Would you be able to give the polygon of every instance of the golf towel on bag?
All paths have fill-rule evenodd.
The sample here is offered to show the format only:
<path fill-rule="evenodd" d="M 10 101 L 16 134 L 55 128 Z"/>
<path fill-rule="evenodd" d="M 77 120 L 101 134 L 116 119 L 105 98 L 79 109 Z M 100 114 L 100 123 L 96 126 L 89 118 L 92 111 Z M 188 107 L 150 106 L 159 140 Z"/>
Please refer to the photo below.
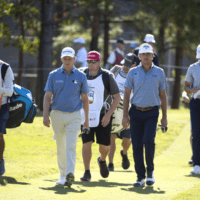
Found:
<path fill-rule="evenodd" d="M 10 102 L 9 119 L 8 119 L 6 124 L 6 128 L 14 128 L 20 126 L 22 122 L 28 123 L 32 123 L 34 118 L 36 114 L 36 107 L 38 107 L 34 104 L 34 100 L 32 98 L 32 94 L 29 90 L 22 87 L 16 84 L 15 83 L 13 87 L 14 91 L 12 97 L 9 98 Z"/>

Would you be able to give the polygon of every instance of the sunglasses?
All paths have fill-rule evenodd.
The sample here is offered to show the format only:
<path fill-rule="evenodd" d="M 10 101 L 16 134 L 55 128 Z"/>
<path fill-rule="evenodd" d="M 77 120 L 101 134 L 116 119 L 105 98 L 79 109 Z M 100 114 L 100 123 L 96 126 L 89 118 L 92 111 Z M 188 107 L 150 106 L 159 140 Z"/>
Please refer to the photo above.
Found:
<path fill-rule="evenodd" d="M 87 63 L 93 63 L 93 64 L 99 61 L 100 60 L 87 60 Z"/>

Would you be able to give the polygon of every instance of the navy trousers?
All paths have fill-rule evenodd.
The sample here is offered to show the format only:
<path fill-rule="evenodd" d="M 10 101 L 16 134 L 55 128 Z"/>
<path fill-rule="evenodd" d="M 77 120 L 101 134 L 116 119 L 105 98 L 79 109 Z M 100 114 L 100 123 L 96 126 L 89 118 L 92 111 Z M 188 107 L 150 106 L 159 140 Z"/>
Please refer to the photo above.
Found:
<path fill-rule="evenodd" d="M 135 170 L 137 174 L 138 179 L 142 179 L 146 177 L 145 174 L 146 171 L 144 161 L 144 156 L 143 150 L 145 145 L 145 156 L 147 168 L 147 172 L 151 172 L 154 171 L 154 164 L 153 159 L 154 161 L 155 145 L 155 138 L 158 119 L 159 113 L 159 107 L 157 106 L 153 108 L 149 111 L 144 112 L 142 111 L 136 110 L 136 106 L 132 105 L 130 111 L 129 109 L 130 122 L 130 126 L 132 142 L 133 152 L 133 156 L 135 164 Z"/>
<path fill-rule="evenodd" d="M 192 139 L 193 157 L 193 161 L 194 165 L 199 165 L 200 167 L 200 99 L 196 99 L 192 98 L 190 102 L 190 113 L 191 117 L 192 131 Z"/>

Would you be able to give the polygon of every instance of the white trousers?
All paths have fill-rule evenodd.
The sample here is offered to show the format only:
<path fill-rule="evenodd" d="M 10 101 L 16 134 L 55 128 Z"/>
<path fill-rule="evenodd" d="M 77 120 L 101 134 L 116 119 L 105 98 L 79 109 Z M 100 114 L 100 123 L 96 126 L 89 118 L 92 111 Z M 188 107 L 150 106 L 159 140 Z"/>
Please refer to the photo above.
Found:
<path fill-rule="evenodd" d="M 62 176 L 64 176 L 70 173 L 70 172 L 74 174 L 75 165 L 76 161 L 76 146 L 80 128 L 81 126 L 81 113 L 79 109 L 79 111 L 71 112 L 64 112 L 57 110 L 52 110 L 50 114 L 51 121 L 54 132 L 57 145 L 57 159 L 61 177 Z"/>

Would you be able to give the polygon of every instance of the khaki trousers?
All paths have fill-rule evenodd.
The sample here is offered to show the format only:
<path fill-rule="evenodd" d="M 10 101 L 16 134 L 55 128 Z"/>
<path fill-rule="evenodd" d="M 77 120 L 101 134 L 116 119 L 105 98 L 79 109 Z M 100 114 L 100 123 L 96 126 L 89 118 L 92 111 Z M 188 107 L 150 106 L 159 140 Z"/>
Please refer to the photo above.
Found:
<path fill-rule="evenodd" d="M 79 111 L 71 112 L 65 112 L 57 110 L 52 110 L 50 114 L 51 121 L 54 132 L 57 145 L 57 159 L 61 177 L 62 176 L 64 176 L 70 173 L 70 172 L 74 174 L 75 165 L 76 161 L 76 146 L 80 128 L 81 126 L 81 113 L 79 109 Z"/>

